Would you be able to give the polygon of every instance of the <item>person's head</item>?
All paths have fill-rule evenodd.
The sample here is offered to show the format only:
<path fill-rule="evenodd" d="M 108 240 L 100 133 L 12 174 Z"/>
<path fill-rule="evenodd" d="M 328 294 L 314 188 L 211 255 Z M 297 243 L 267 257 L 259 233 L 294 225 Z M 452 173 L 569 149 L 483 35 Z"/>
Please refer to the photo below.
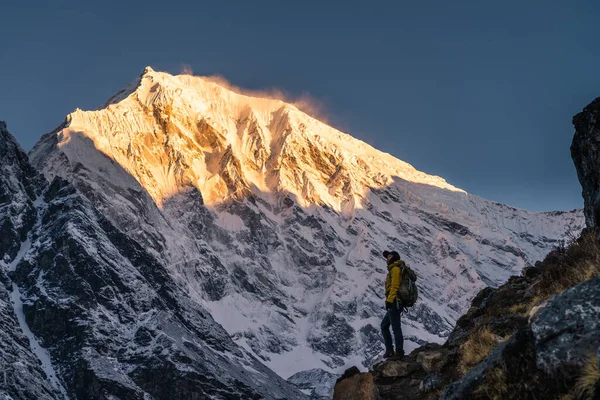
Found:
<path fill-rule="evenodd" d="M 383 255 L 386 260 L 388 264 L 390 264 L 398 260 L 400 260 L 400 258 L 399 254 L 395 251 L 389 251 L 385 250 L 383 253 Z"/>

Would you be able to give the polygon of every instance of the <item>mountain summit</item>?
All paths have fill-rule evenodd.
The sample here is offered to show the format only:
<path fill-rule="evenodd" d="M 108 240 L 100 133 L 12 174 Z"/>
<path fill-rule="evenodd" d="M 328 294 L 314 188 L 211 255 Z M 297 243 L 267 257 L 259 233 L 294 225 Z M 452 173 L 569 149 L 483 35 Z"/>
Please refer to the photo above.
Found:
<path fill-rule="evenodd" d="M 32 164 L 50 180 L 58 176 L 73 185 L 112 225 L 156 259 L 192 304 L 204 309 L 245 349 L 283 377 L 302 385 L 302 377 L 337 372 L 352 364 L 368 366 L 383 348 L 378 326 L 383 313 L 383 282 L 386 267 L 380 253 L 386 249 L 396 249 L 417 272 L 421 299 L 404 318 L 403 327 L 408 350 L 424 342 L 442 342 L 477 291 L 487 286 L 498 286 L 524 267 L 538 261 L 570 233 L 579 233 L 584 223 L 582 211 L 535 213 L 492 202 L 455 188 L 440 177 L 428 175 L 399 160 L 320 122 L 283 101 L 239 94 L 208 79 L 186 75 L 174 76 L 147 68 L 138 80 L 94 111 L 76 110 L 55 130 L 43 137 L 29 154 Z"/>
<path fill-rule="evenodd" d="M 392 177 L 454 191 L 460 191 L 440 178 L 417 171 L 412 166 L 376 149 L 305 114 L 292 105 L 276 99 L 253 97 L 233 92 L 205 78 L 186 75 L 173 76 L 147 68 L 137 82 L 115 95 L 98 111 L 76 111 L 68 116 L 66 125 L 60 132 L 60 145 L 77 140 L 72 137 L 79 134 L 92 141 L 97 149 L 113 159 L 139 182 L 159 205 L 174 194 L 193 186 L 200 190 L 206 205 L 217 205 L 229 199 L 240 199 L 250 195 L 285 193 L 293 196 L 301 206 L 322 205 L 351 212 L 368 198 L 368 188 L 382 188 L 392 183 Z M 64 151 L 66 155 L 76 157 L 78 146 L 71 143 Z M 40 156 L 38 148 L 31 153 L 35 162 Z"/>

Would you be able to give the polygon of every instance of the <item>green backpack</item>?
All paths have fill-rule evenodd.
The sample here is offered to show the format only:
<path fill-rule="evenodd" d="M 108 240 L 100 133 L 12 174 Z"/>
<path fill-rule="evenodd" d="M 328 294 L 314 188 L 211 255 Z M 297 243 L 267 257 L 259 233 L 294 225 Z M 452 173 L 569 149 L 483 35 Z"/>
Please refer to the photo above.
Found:
<path fill-rule="evenodd" d="M 399 267 L 401 270 L 402 276 L 399 290 L 397 295 L 397 299 L 402 303 L 402 306 L 406 308 L 411 307 L 414 305 L 418 298 L 418 289 L 416 283 L 417 277 L 413 270 L 409 267 L 403 261 Z"/>

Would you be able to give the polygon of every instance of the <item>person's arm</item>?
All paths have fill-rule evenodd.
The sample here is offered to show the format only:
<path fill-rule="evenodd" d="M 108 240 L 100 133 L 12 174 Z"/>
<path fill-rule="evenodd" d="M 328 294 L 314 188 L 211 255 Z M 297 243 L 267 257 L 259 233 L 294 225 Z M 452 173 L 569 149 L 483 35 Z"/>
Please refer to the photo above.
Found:
<path fill-rule="evenodd" d="M 386 302 L 390 303 L 394 302 L 398 291 L 400 287 L 401 277 L 401 271 L 399 267 L 395 267 L 390 270 L 391 276 L 391 284 L 390 291 L 387 296 L 386 301 Z"/>

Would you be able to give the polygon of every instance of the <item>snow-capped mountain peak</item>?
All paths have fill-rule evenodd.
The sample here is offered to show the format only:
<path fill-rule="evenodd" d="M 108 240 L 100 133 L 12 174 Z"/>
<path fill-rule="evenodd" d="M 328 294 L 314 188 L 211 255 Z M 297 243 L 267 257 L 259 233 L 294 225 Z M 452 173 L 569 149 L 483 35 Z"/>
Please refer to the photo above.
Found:
<path fill-rule="evenodd" d="M 195 186 L 203 195 L 205 204 L 215 205 L 231 197 L 240 198 L 246 192 L 257 194 L 284 192 L 291 193 L 302 206 L 323 205 L 349 212 L 361 206 L 370 188 L 381 188 L 391 183 L 394 177 L 455 191 L 460 191 L 439 177 L 428 175 L 397 159 L 326 125 L 302 112 L 292 105 L 276 99 L 250 96 L 234 92 L 206 78 L 183 75 L 174 76 L 147 68 L 137 82 L 109 100 L 104 109 L 93 111 L 76 110 L 67 117 L 68 125 L 61 131 L 60 146 L 78 134 L 92 141 L 95 147 L 118 163 L 144 187 L 158 204 L 187 186 Z M 37 154 L 35 149 L 32 155 L 35 161 Z"/>
<path fill-rule="evenodd" d="M 420 172 L 410 165 L 322 123 L 281 100 L 244 95 L 206 78 L 183 75 L 174 76 L 147 68 L 137 81 L 111 98 L 100 110 L 72 112 L 64 124 L 42 138 L 29 155 L 33 164 L 49 178 L 60 176 L 73 184 L 111 222 L 160 261 L 191 300 L 206 309 L 239 344 L 285 378 L 301 371 L 312 370 L 299 376 L 313 376 L 316 370 L 337 372 L 350 364 L 368 365 L 382 348 L 378 325 L 383 313 L 383 282 L 386 270 L 380 251 L 394 248 L 417 271 L 421 298 L 403 320 L 408 350 L 425 341 L 442 341 L 458 317 L 464 312 L 472 296 L 485 286 L 501 284 L 524 267 L 540 259 L 568 234 L 583 229 L 582 211 L 534 213 L 495 203 L 457 189 L 441 178 Z"/>

